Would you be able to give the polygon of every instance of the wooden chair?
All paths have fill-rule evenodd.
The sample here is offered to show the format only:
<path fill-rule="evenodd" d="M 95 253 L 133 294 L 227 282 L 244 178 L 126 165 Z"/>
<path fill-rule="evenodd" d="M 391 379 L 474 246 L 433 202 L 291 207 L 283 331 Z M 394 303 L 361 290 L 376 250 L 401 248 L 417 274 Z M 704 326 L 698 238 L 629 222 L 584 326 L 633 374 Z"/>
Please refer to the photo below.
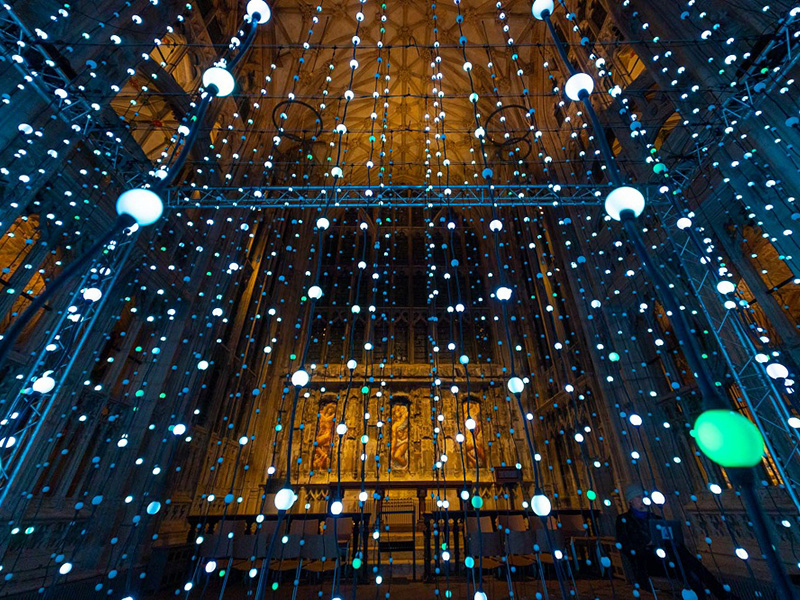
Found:
<path fill-rule="evenodd" d="M 299 563 L 301 554 L 301 546 L 300 542 L 303 537 L 295 534 L 290 534 L 277 539 L 276 547 L 273 550 L 272 560 L 270 562 L 270 569 L 276 571 L 286 571 L 296 569 Z"/>
<path fill-rule="evenodd" d="M 310 536 L 319 534 L 319 521 L 315 519 L 298 518 L 291 521 L 289 533 L 292 534 L 302 536 Z"/>
<path fill-rule="evenodd" d="M 321 573 L 334 570 L 336 568 L 339 557 L 337 539 L 332 535 L 318 534 L 306 537 L 301 548 L 301 556 L 304 560 L 303 569 L 310 572 L 317 573 Z"/>
<path fill-rule="evenodd" d="M 524 516 L 520 514 L 515 514 L 511 515 L 498 515 L 498 524 L 500 528 L 509 530 L 513 532 L 517 532 L 526 531 L 526 525 Z"/>
<path fill-rule="evenodd" d="M 241 520 L 226 520 L 218 524 L 217 529 L 213 534 L 204 537 L 203 543 L 199 547 L 199 553 L 203 558 L 214 559 L 227 558 L 233 556 L 233 549 L 236 542 L 239 538 L 243 537 L 246 529 L 246 523 Z"/>
<path fill-rule="evenodd" d="M 534 549 L 536 541 L 535 532 L 529 531 L 519 531 L 511 530 L 506 535 L 506 550 L 508 563 L 513 566 L 522 567 L 530 566 L 536 562 L 536 555 Z"/>
<path fill-rule="evenodd" d="M 491 517 L 489 516 L 480 516 L 480 532 L 492 532 L 494 529 Z M 467 533 L 478 532 L 478 517 L 466 517 L 466 523 Z"/>
<path fill-rule="evenodd" d="M 480 558 L 482 567 L 488 569 L 493 569 L 502 565 L 505 554 L 503 546 L 502 534 L 498 532 L 488 531 L 482 531 L 481 533 L 475 532 L 468 535 L 467 542 L 467 553 L 475 559 L 476 568 Z"/>

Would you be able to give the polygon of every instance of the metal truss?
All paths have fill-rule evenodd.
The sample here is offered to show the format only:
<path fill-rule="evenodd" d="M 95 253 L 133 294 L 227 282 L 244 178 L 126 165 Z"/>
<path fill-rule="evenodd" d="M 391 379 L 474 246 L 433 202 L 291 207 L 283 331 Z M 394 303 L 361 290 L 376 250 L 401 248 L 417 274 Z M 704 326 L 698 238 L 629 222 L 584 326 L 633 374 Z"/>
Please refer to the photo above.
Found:
<path fill-rule="evenodd" d="M 30 31 L 15 13 L 9 4 L 3 4 L 0 8 L 0 59 L 11 64 L 20 74 L 25 85 L 35 90 L 52 109 L 54 116 L 67 124 L 74 134 L 78 135 L 94 156 L 98 158 L 106 169 L 104 173 L 116 179 L 127 188 L 132 186 L 138 179 L 146 175 L 150 165 L 142 165 L 142 158 L 127 151 L 123 140 L 128 136 L 127 129 L 118 122 L 106 123 L 101 106 L 87 101 L 73 83 L 69 75 L 60 68 L 57 62 L 48 52 L 41 38 Z"/>
<path fill-rule="evenodd" d="M 355 185 L 330 186 L 204 187 L 187 186 L 169 190 L 167 205 L 176 208 L 229 207 L 258 208 L 277 207 L 310 208 L 328 206 L 357 207 L 380 206 L 417 206 L 422 207 L 447 205 L 456 207 L 497 206 L 545 206 L 549 207 L 602 205 L 611 187 L 582 184 L 563 184 L 556 186 L 545 184 L 506 184 L 486 185 L 454 185 L 443 187 L 433 187 L 425 185 L 393 185 L 386 187 Z M 645 185 L 641 189 L 650 203 L 659 202 L 656 185 Z"/>
<path fill-rule="evenodd" d="M 800 515 L 800 431 L 788 426 L 790 400 L 767 374 L 764 367 L 755 361 L 755 355 L 760 352 L 769 353 L 769 348 L 757 348 L 753 338 L 754 325 L 747 304 L 741 302 L 731 310 L 724 306 L 725 299 L 717 290 L 718 272 L 700 236 L 716 237 L 710 227 L 702 219 L 716 219 L 712 208 L 704 207 L 695 218 L 703 230 L 679 229 L 674 222 L 683 215 L 678 205 L 662 204 L 654 206 L 667 234 L 666 249 L 678 255 L 683 273 L 687 276 L 686 286 L 710 326 L 710 331 L 721 351 L 715 367 L 717 372 L 727 372 L 737 385 L 743 404 L 760 430 L 790 499 Z M 709 151 L 697 151 L 692 160 L 686 160 L 671 169 L 671 179 L 678 188 L 685 189 L 710 165 L 714 154 L 713 148 L 720 146 L 734 124 L 752 117 L 768 94 L 777 87 L 800 56 L 800 39 L 797 19 L 790 15 L 781 25 L 770 42 L 738 82 L 749 92 L 743 100 L 740 92 L 732 94 L 721 103 L 720 118 L 727 127 L 722 136 L 716 136 L 710 127 L 695 148 L 707 147 Z M 781 60 L 772 64 L 766 74 L 761 69 L 774 49 L 781 53 Z M 725 253 L 725 248 L 717 248 L 715 252 Z"/>
<path fill-rule="evenodd" d="M 788 426 L 790 401 L 767 374 L 764 366 L 756 362 L 755 357 L 759 352 L 770 352 L 765 348 L 757 348 L 753 340 L 754 325 L 746 303 L 739 303 L 736 308 L 729 309 L 724 306 L 725 298 L 718 291 L 716 286 L 719 280 L 699 238 L 692 234 L 679 241 L 676 235 L 677 227 L 664 228 L 669 233 L 668 248 L 679 255 L 684 275 L 688 276 L 686 284 L 711 328 L 710 332 L 722 351 L 715 365 L 715 372 L 727 372 L 737 385 L 743 404 L 760 430 L 788 493 L 800 515 L 800 431 Z M 677 211 L 668 208 L 661 213 L 662 222 L 673 221 L 680 216 Z M 707 228 L 702 235 L 712 234 Z"/>
<path fill-rule="evenodd" d="M 12 384 L 18 387 L 15 394 L 6 402 L 6 412 L 0 416 L 0 440 L 6 449 L 0 458 L 0 506 L 12 499 L 7 496 L 12 488 L 22 496 L 12 496 L 18 499 L 32 490 L 22 488 L 30 482 L 20 478 L 24 466 L 34 464 L 46 454 L 48 443 L 43 439 L 39 439 L 42 428 L 54 412 L 61 389 L 68 376 L 74 362 L 81 354 L 109 294 L 135 245 L 137 233 L 123 233 L 109 243 L 72 293 L 67 310 L 63 310 L 45 343 L 37 352 L 35 360 L 18 383 Z M 51 390 L 46 392 L 35 391 L 34 382 L 46 375 L 55 382 Z M 86 299 L 83 294 L 89 287 L 100 292 L 100 299 Z"/>

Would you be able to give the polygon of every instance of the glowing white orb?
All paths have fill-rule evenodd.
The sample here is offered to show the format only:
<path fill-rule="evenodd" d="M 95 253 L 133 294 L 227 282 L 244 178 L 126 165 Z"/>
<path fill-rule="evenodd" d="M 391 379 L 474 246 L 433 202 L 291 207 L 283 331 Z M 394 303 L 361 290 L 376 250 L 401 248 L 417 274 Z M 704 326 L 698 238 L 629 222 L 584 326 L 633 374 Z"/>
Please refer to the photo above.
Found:
<path fill-rule="evenodd" d="M 717 285 L 717 289 L 719 293 L 725 295 L 731 293 L 735 291 L 736 287 L 735 283 L 729 280 L 725 279 L 720 281 Z"/>
<path fill-rule="evenodd" d="M 216 96 L 221 97 L 229 96 L 235 88 L 235 81 L 231 73 L 226 69 L 222 67 L 218 67 L 214 66 L 207 69 L 203 74 L 202 80 L 204 88 L 208 88 L 213 85 L 217 88 Z"/>
<path fill-rule="evenodd" d="M 539 20 L 543 19 L 546 13 L 549 15 L 553 13 L 554 8 L 554 4 L 553 0 L 535 0 L 532 6 L 532 13 L 535 18 Z"/>
<path fill-rule="evenodd" d="M 565 85 L 565 93 L 570 100 L 575 101 L 583 100 L 584 95 L 588 96 L 592 93 L 594 86 L 594 82 L 591 76 L 585 73 L 576 73 L 569 78 Z"/>
<path fill-rule="evenodd" d="M 116 204 L 116 210 L 119 215 L 127 214 L 133 218 L 139 226 L 147 226 L 156 222 L 163 215 L 163 202 L 157 194 L 150 190 L 142 188 L 135 188 L 122 193 L 118 198 Z"/>
<path fill-rule="evenodd" d="M 247 5 L 246 10 L 248 16 L 252 19 L 256 19 L 258 24 L 265 24 L 271 19 L 271 11 L 265 0 L 250 0 Z"/>
<path fill-rule="evenodd" d="M 277 492 L 274 498 L 274 505 L 279 510 L 289 510 L 293 505 L 297 499 L 297 495 L 289 488 L 284 488 Z"/>
<path fill-rule="evenodd" d="M 540 517 L 545 517 L 550 514 L 552 507 L 551 502 L 548 497 L 542 494 L 535 494 L 531 500 L 531 506 L 534 513 Z"/>
<path fill-rule="evenodd" d="M 102 298 L 102 291 L 97 288 L 94 287 L 86 289 L 83 293 L 83 298 L 90 302 L 96 302 Z"/>
<path fill-rule="evenodd" d="M 47 373 L 33 382 L 32 387 L 33 390 L 39 393 L 48 393 L 54 389 L 56 382 L 49 374 L 51 372 L 47 372 Z"/>
<path fill-rule="evenodd" d="M 302 387 L 308 384 L 309 380 L 309 375 L 305 370 L 301 369 L 293 373 L 291 377 L 291 383 L 297 387 Z"/>
<path fill-rule="evenodd" d="M 517 377 L 513 377 L 508 380 L 507 386 L 510 392 L 516 394 L 521 393 L 524 388 L 524 383 L 521 378 Z"/>
<path fill-rule="evenodd" d="M 783 364 L 779 363 L 773 363 L 766 366 L 766 371 L 769 376 L 774 379 L 786 379 L 789 375 L 789 371 Z"/>
<path fill-rule="evenodd" d="M 499 300 L 504 301 L 509 300 L 512 294 L 512 290 L 507 287 L 503 286 L 498 288 L 496 292 L 496 296 Z"/>
<path fill-rule="evenodd" d="M 628 186 L 621 186 L 609 193 L 605 201 L 605 209 L 607 214 L 613 219 L 618 221 L 621 220 L 621 214 L 625 211 L 632 211 L 634 217 L 638 217 L 643 211 L 645 207 L 645 198 L 638 189 Z"/>

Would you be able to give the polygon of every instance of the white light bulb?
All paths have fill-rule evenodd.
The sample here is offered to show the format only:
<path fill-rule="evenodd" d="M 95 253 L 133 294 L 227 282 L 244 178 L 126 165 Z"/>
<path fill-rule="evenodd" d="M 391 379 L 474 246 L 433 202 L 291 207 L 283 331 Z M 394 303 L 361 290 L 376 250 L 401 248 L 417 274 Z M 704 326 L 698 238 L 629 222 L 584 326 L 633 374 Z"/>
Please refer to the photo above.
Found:
<path fill-rule="evenodd" d="M 628 186 L 621 186 L 609 193 L 605 201 L 605 209 L 607 214 L 613 219 L 619 221 L 624 211 L 632 211 L 634 217 L 638 217 L 643 211 L 645 207 L 645 198 L 638 189 Z"/>
<path fill-rule="evenodd" d="M 508 380 L 507 386 L 510 392 L 516 394 L 521 393 L 524 389 L 524 383 L 521 378 L 517 377 L 513 377 Z"/>
<path fill-rule="evenodd" d="M 736 287 L 735 283 L 729 280 L 725 279 L 720 281 L 717 285 L 717 289 L 719 293 L 725 295 L 731 293 L 735 291 Z"/>
<path fill-rule="evenodd" d="M 163 215 L 163 202 L 157 194 L 150 190 L 142 188 L 135 188 L 122 193 L 118 198 L 116 204 L 116 210 L 119 215 L 127 214 L 133 218 L 139 226 L 147 226 L 156 222 Z"/>
<path fill-rule="evenodd" d="M 769 376 L 774 379 L 786 379 L 789 375 L 789 371 L 783 364 L 779 363 L 772 363 L 766 367 L 766 371 Z"/>
<path fill-rule="evenodd" d="M 102 298 L 102 291 L 97 288 L 93 287 L 85 290 L 83 294 L 84 299 L 90 302 L 96 302 Z"/>
<path fill-rule="evenodd" d="M 251 18 L 258 17 L 257 24 L 265 24 L 271 19 L 271 11 L 265 0 L 250 0 L 247 5 L 246 9 L 247 13 Z"/>
<path fill-rule="evenodd" d="M 544 19 L 545 13 L 552 14 L 554 9 L 554 4 L 553 0 L 535 0 L 532 6 L 532 13 L 535 18 L 540 20 Z"/>
<path fill-rule="evenodd" d="M 565 85 L 565 93 L 570 100 L 575 101 L 583 100 L 584 95 L 587 96 L 592 93 L 594 86 L 594 82 L 591 76 L 585 73 L 576 73 L 569 78 Z"/>
<path fill-rule="evenodd" d="M 316 224 L 318 228 L 322 230 L 326 230 L 328 229 L 330 225 L 330 221 L 326 218 L 322 217 L 317 220 Z"/>
<path fill-rule="evenodd" d="M 337 434 L 341 436 L 346 434 L 348 429 L 345 423 L 339 423 L 337 426 L 336 430 Z"/>
<path fill-rule="evenodd" d="M 309 375 L 304 369 L 300 369 L 292 374 L 291 380 L 292 384 L 298 387 L 302 387 L 308 384 L 309 380 Z"/>
<path fill-rule="evenodd" d="M 218 67 L 214 66 L 209 68 L 203 73 L 202 82 L 204 87 L 208 88 L 213 85 L 217 88 L 216 97 L 224 97 L 229 95 L 233 92 L 235 85 L 235 81 L 231 73 L 226 69 L 222 67 Z"/>
<path fill-rule="evenodd" d="M 509 288 L 504 286 L 497 289 L 496 293 L 496 297 L 500 300 L 505 301 L 509 300 L 512 294 L 512 290 Z"/>
<path fill-rule="evenodd" d="M 549 498 L 542 494 L 535 494 L 531 500 L 531 506 L 535 514 L 540 517 L 545 517 L 549 515 L 552 507 Z"/>
<path fill-rule="evenodd" d="M 337 516 L 341 514 L 343 510 L 343 504 L 340 500 L 336 500 L 331 503 L 330 511 L 332 515 Z"/>
<path fill-rule="evenodd" d="M 298 498 L 291 488 L 284 488 L 277 492 L 274 498 L 274 505 L 279 510 L 289 510 Z"/>
<path fill-rule="evenodd" d="M 470 417 L 466 420 L 465 425 L 468 430 L 472 431 L 476 428 L 476 423 L 474 419 Z"/>
<path fill-rule="evenodd" d="M 55 380 L 49 375 L 49 370 L 47 373 L 33 382 L 32 387 L 33 390 L 39 393 L 48 393 L 53 390 L 56 384 Z"/>
<path fill-rule="evenodd" d="M 308 296 L 311 298 L 316 300 L 322 297 L 323 293 L 321 287 L 315 285 L 310 288 L 309 287 Z"/>

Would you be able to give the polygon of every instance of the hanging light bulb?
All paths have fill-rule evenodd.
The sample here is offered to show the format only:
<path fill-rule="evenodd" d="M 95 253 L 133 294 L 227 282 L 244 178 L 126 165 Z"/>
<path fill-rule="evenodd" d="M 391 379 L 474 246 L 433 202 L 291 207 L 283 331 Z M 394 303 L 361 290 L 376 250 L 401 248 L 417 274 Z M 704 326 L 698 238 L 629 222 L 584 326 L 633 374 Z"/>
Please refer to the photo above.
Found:
<path fill-rule="evenodd" d="M 256 20 L 258 24 L 266 24 L 271 18 L 271 11 L 265 0 L 250 0 L 248 3 L 246 8 L 247 14 L 250 18 Z"/>
<path fill-rule="evenodd" d="M 503 286 L 498 288 L 496 292 L 496 296 L 499 300 L 504 301 L 509 300 L 512 294 L 512 290 L 507 287 Z"/>
<path fill-rule="evenodd" d="M 298 387 L 302 387 L 308 384 L 309 380 L 309 375 L 304 369 L 300 369 L 292 374 L 291 380 L 292 384 Z"/>
<path fill-rule="evenodd" d="M 605 209 L 607 214 L 614 220 L 620 221 L 624 212 L 629 211 L 633 213 L 634 218 L 640 216 L 645 207 L 645 198 L 638 189 L 628 186 L 621 186 L 609 193 L 605 201 Z"/>
<path fill-rule="evenodd" d="M 283 488 L 277 492 L 274 498 L 274 504 L 277 509 L 285 511 L 290 509 L 298 498 L 291 488 Z"/>
<path fill-rule="evenodd" d="M 229 95 L 233 92 L 235 85 L 235 81 L 231 73 L 223 67 L 214 66 L 209 68 L 203 73 L 202 81 L 204 88 L 209 88 L 213 85 L 217 90 L 215 95 L 218 97 L 224 97 Z"/>
<path fill-rule="evenodd" d="M 47 371 L 44 375 L 33 382 L 32 387 L 33 390 L 41 394 L 48 393 L 53 390 L 56 384 L 55 380 L 50 376 L 51 371 Z"/>
<path fill-rule="evenodd" d="M 569 78 L 565 85 L 565 93 L 568 98 L 573 101 L 579 101 L 588 96 L 592 93 L 594 86 L 594 82 L 591 76 L 585 73 L 576 73 Z"/>
<path fill-rule="evenodd" d="M 535 494 L 531 500 L 531 506 L 534 513 L 540 517 L 547 517 L 550 513 L 552 508 L 551 503 L 548 497 L 542 494 Z"/>
<path fill-rule="evenodd" d="M 532 13 L 535 18 L 539 20 L 545 19 L 544 17 L 552 14 L 554 9 L 554 4 L 553 0 L 535 0 L 532 6 Z"/>
<path fill-rule="evenodd" d="M 315 285 L 310 288 L 309 287 L 308 296 L 311 298 L 317 300 L 322 297 L 323 293 L 322 289 L 318 286 Z"/>
<path fill-rule="evenodd" d="M 135 188 L 122 193 L 118 198 L 116 204 L 116 210 L 119 215 L 128 215 L 134 219 L 139 226 L 147 226 L 156 222 L 163 215 L 163 202 L 159 196 L 154 192 L 148 189 L 140 188 Z"/>
<path fill-rule="evenodd" d="M 513 377 L 508 380 L 507 386 L 510 392 L 516 394 L 521 393 L 524 389 L 524 383 L 521 378 L 517 377 Z"/>
<path fill-rule="evenodd" d="M 331 515 L 338 516 L 342 513 L 343 509 L 343 503 L 339 499 L 332 501 L 330 508 Z"/>

